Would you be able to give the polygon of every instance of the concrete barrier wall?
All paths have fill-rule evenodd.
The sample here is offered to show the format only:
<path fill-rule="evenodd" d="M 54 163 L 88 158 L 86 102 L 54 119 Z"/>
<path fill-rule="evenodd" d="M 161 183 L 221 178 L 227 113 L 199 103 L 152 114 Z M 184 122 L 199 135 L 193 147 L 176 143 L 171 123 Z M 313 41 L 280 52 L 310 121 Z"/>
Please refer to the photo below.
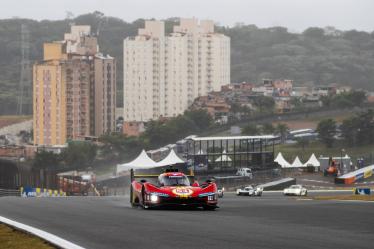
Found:
<path fill-rule="evenodd" d="M 278 181 L 268 182 L 269 183 L 259 185 L 259 186 L 264 188 L 264 190 L 283 190 L 283 189 L 296 184 L 296 179 L 294 178 L 283 178 L 285 179 L 276 180 Z"/>

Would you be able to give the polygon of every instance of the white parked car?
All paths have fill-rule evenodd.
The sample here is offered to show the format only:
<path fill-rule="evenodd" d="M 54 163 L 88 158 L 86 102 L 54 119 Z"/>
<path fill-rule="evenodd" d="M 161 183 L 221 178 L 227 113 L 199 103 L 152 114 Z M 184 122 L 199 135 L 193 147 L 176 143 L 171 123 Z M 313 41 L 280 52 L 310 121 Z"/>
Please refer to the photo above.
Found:
<path fill-rule="evenodd" d="M 307 194 L 307 189 L 305 188 L 301 185 L 292 185 L 288 188 L 284 189 L 283 194 L 285 195 L 289 195 L 306 196 Z"/>
<path fill-rule="evenodd" d="M 253 174 L 251 169 L 249 168 L 239 168 L 236 173 L 236 175 L 241 176 L 243 176 L 248 177 L 252 179 L 253 178 Z"/>
<path fill-rule="evenodd" d="M 239 196 L 240 195 L 257 196 L 261 196 L 263 191 L 263 188 L 259 187 L 254 187 L 250 185 L 236 190 L 236 194 Z"/>

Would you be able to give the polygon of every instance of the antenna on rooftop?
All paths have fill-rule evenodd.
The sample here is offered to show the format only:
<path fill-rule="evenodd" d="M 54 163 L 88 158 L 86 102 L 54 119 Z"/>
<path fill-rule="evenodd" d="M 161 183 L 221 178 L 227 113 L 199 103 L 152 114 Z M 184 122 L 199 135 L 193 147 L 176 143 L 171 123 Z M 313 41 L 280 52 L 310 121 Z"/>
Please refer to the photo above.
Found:
<path fill-rule="evenodd" d="M 104 13 L 97 11 L 94 12 L 94 13 L 99 20 L 97 27 L 96 34 L 97 38 L 99 35 L 101 27 L 102 29 L 103 24 L 107 22 L 108 18 L 106 17 L 105 17 Z"/>
<path fill-rule="evenodd" d="M 21 68 L 19 86 L 18 98 L 17 107 L 17 115 L 23 115 L 29 112 L 24 110 L 24 106 L 30 98 L 31 91 L 32 93 L 31 87 L 32 83 L 31 82 L 31 72 L 29 55 L 30 47 L 30 33 L 28 28 L 26 24 L 22 24 L 21 27 Z"/>

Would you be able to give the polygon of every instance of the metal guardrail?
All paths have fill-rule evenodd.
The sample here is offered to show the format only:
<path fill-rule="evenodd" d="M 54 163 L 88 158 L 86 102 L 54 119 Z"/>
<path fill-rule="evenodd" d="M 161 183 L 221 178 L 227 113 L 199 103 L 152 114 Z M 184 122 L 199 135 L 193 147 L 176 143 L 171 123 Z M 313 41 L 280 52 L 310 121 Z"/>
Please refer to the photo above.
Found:
<path fill-rule="evenodd" d="M 16 196 L 20 197 L 21 196 L 20 191 L 21 190 L 9 189 L 0 189 L 0 197 L 11 196 Z"/>

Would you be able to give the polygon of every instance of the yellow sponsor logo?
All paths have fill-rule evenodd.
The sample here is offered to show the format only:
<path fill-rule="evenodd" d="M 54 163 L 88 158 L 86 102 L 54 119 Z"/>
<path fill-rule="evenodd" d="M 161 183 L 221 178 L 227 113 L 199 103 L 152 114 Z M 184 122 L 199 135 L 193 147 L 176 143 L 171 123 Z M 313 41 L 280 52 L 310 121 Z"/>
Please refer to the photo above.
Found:
<path fill-rule="evenodd" d="M 372 170 L 371 170 L 364 172 L 364 178 L 367 178 L 372 176 Z"/>
<path fill-rule="evenodd" d="M 193 192 L 191 189 L 187 188 L 176 188 L 171 191 L 174 193 L 174 194 L 179 196 L 180 197 L 186 197 L 190 196 Z"/>

